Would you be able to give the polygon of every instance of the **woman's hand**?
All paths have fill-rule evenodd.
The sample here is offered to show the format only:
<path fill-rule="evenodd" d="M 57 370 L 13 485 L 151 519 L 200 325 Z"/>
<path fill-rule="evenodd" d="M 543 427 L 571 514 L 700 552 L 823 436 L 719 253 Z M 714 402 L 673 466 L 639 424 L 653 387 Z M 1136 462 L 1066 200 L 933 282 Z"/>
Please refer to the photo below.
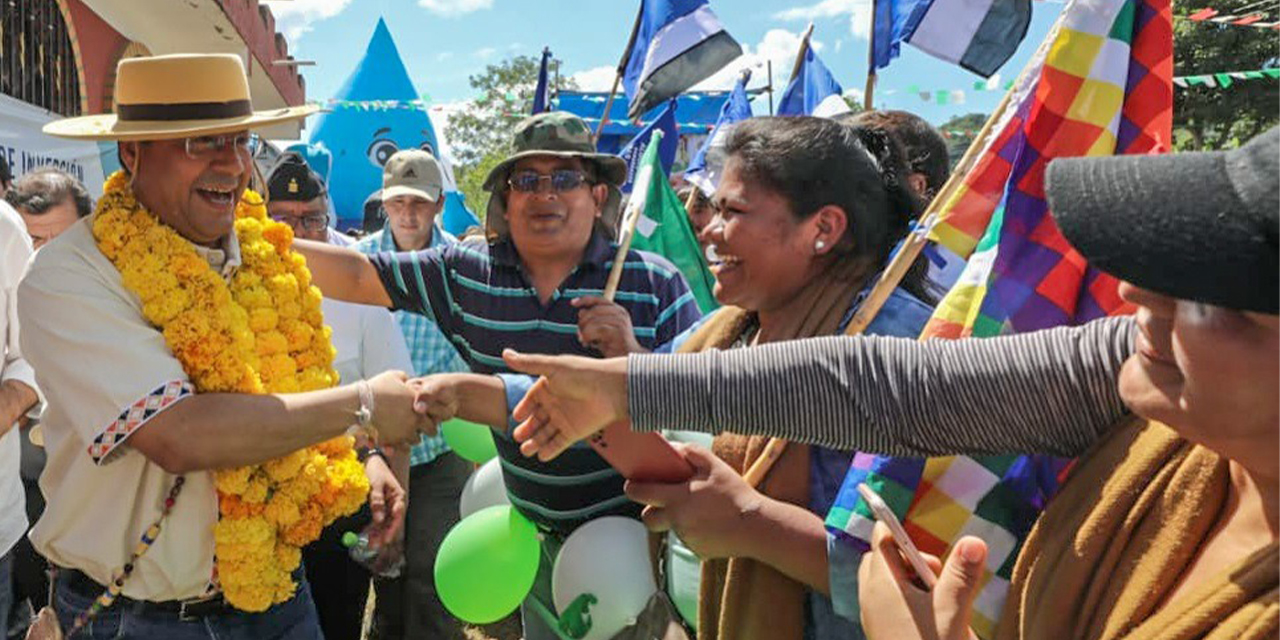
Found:
<path fill-rule="evenodd" d="M 676 444 L 694 469 L 694 475 L 685 482 L 673 484 L 627 481 L 626 492 L 631 499 L 646 505 L 641 516 L 647 527 L 654 532 L 674 530 L 683 542 L 700 557 L 706 559 L 751 556 L 751 552 L 755 521 L 763 506 L 769 499 L 751 488 L 737 472 L 707 449 L 692 445 Z"/>
<path fill-rule="evenodd" d="M 973 602 L 979 591 L 987 554 L 986 544 L 980 539 L 969 536 L 960 539 L 954 546 L 945 566 L 935 557 L 926 554 L 925 559 L 939 576 L 933 591 L 925 591 L 917 585 L 911 565 L 903 558 L 888 528 L 883 523 L 877 523 L 874 530 L 871 550 L 863 557 L 859 572 L 859 598 L 863 630 L 870 640 L 905 639 L 938 640 L 970 640 L 976 638 L 970 627 Z"/>
<path fill-rule="evenodd" d="M 513 411 L 513 418 L 521 423 L 511 433 L 521 444 L 521 452 L 527 456 L 536 456 L 544 461 L 554 458 L 574 443 L 582 440 L 613 422 L 627 418 L 626 360 L 621 358 L 604 360 L 573 356 L 549 356 L 522 354 L 509 349 L 503 353 L 504 360 L 513 371 L 541 376 Z"/>

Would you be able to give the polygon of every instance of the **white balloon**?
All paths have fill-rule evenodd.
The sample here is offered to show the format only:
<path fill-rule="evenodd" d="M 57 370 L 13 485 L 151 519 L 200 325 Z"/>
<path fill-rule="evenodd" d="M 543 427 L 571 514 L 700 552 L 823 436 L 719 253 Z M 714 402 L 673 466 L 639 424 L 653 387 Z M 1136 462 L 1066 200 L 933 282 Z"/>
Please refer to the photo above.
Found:
<path fill-rule="evenodd" d="M 499 459 L 493 458 L 485 463 L 472 473 L 466 482 L 460 496 L 460 517 L 464 519 L 476 512 L 491 506 L 510 505 L 503 479 Z"/>
<path fill-rule="evenodd" d="M 560 549 L 553 570 L 552 581 L 553 599 L 558 613 L 563 616 L 566 609 L 582 594 L 591 594 L 596 600 L 588 609 L 591 625 L 589 631 L 581 640 L 607 640 L 634 623 L 657 590 L 650 559 L 648 533 L 643 524 L 633 519 L 616 516 L 609 516 L 590 521 L 573 532 Z"/>

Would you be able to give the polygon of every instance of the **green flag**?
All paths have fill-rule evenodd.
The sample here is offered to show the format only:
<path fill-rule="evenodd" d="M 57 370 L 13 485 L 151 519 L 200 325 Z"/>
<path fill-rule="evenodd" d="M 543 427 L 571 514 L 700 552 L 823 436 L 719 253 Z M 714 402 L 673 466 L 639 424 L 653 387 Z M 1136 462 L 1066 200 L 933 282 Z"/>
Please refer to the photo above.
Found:
<path fill-rule="evenodd" d="M 641 206 L 632 241 L 632 248 L 659 254 L 674 264 L 685 277 L 700 309 L 705 314 L 719 307 L 712 294 L 714 280 L 701 247 L 697 241 L 682 203 L 666 178 L 658 158 L 658 150 L 662 132 L 654 130 L 653 137 L 644 152 L 637 170 L 631 199 L 643 198 L 642 202 L 628 203 L 628 207 Z"/>

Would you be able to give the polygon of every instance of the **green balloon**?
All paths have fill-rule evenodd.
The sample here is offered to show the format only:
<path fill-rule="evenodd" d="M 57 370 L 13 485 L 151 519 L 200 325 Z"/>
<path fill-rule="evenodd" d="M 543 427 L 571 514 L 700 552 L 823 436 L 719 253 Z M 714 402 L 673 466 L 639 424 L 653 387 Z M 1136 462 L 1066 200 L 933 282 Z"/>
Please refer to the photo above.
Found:
<path fill-rule="evenodd" d="M 485 624 L 499 620 L 516 610 L 532 588 L 539 567 L 540 547 L 536 527 L 508 504 L 486 508 L 471 515 L 454 526 L 439 547 L 434 568 L 435 585 L 441 601 L 454 616 L 468 623 Z"/>
<path fill-rule="evenodd" d="M 461 457 L 477 464 L 483 464 L 497 455 L 491 428 L 459 418 L 453 418 L 441 424 L 440 430 L 445 441 L 454 452 Z"/>

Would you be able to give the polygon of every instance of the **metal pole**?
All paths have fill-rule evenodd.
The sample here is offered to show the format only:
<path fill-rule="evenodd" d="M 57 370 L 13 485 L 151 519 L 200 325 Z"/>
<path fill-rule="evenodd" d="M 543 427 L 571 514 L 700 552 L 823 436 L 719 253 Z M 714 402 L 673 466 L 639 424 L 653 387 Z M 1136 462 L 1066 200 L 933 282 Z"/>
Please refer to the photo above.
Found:
<path fill-rule="evenodd" d="M 613 84 L 606 102 L 605 109 L 592 141 L 597 145 L 605 125 L 608 121 L 612 103 L 628 63 L 631 50 L 637 38 L 644 6 L 642 2 L 635 19 L 632 30 L 618 66 Z"/>
<path fill-rule="evenodd" d="M 774 115 L 774 91 L 773 84 L 772 65 L 771 60 L 767 60 L 768 84 L 766 88 L 769 98 L 769 112 L 770 116 Z"/>
<path fill-rule="evenodd" d="M 875 45 L 876 8 L 878 4 L 878 0 L 872 0 L 872 10 L 870 16 L 870 24 L 868 54 L 868 72 L 864 91 L 863 110 L 871 110 L 873 102 L 873 95 L 876 82 L 876 69 L 874 57 Z"/>

